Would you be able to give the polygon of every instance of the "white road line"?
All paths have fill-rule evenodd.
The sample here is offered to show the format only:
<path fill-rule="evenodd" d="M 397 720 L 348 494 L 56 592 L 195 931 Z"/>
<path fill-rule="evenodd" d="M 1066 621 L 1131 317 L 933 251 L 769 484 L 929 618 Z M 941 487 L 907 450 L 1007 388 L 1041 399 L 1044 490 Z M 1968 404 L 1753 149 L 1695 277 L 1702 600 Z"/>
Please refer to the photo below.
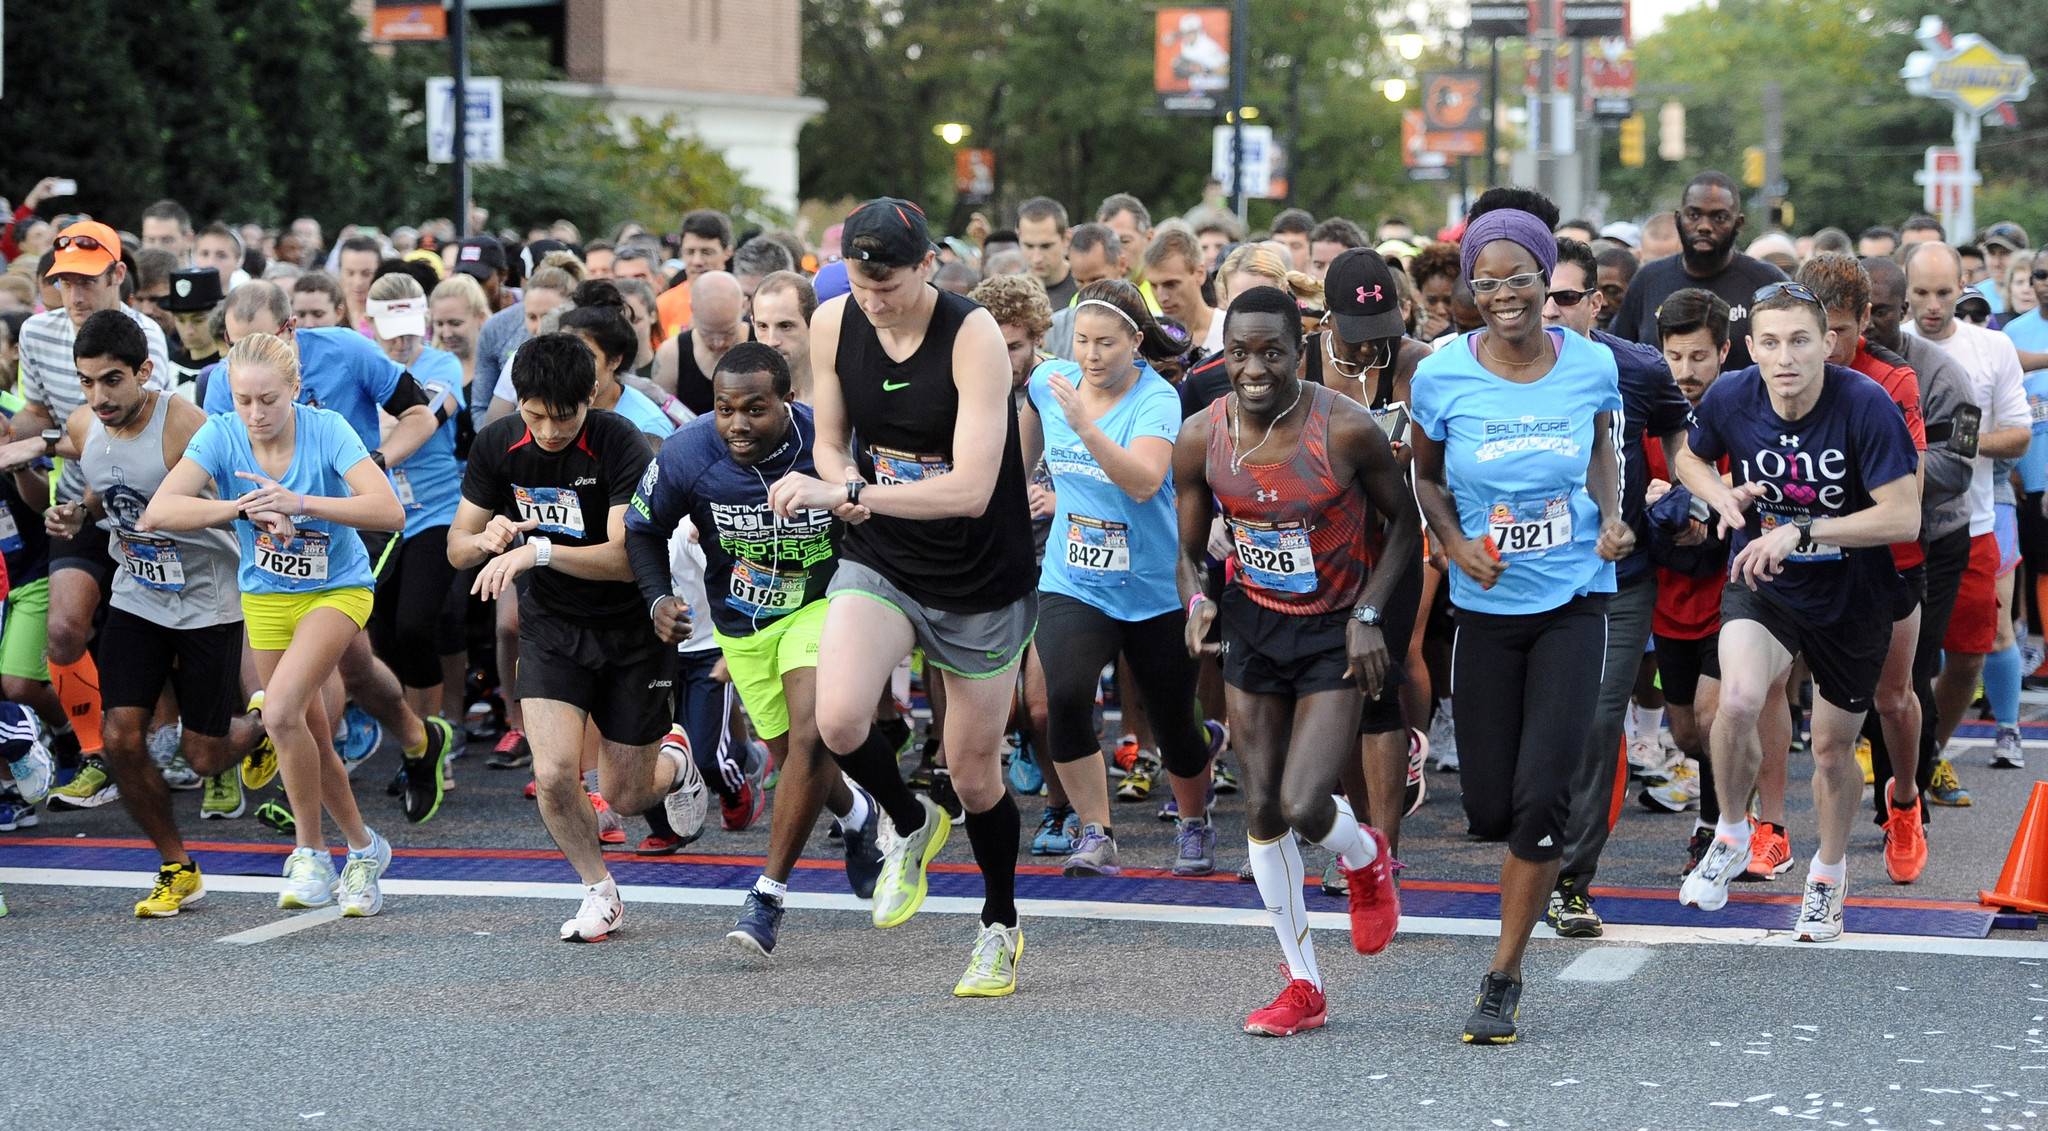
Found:
<path fill-rule="evenodd" d="M 1798 943 L 1791 934 L 1788 909 L 1787 929 L 1607 925 L 1602 939 L 1606 944 L 1744 946 L 1927 954 L 2048 961 L 2048 943 L 2007 938 L 1963 939 L 1927 936 L 1850 933 L 1829 944 Z M 1019 899 L 1019 910 L 1025 917 L 1271 928 L 1263 910 L 1084 901 Z M 385 895 L 529 899 L 574 902 L 585 890 L 577 883 L 386 879 L 380 884 Z M 147 888 L 154 878 L 153 872 L 0 867 L 0 884 L 83 887 Z M 619 890 L 628 903 L 704 906 L 739 906 L 746 892 L 738 890 L 628 885 Z M 1403 916 L 1399 930 L 1405 934 L 1497 938 L 1499 923 L 1491 919 Z M 870 904 L 849 894 L 790 892 L 785 906 L 795 909 L 868 912 Z M 281 877 L 209 875 L 205 880 L 210 891 L 276 894 L 282 887 Z M 933 896 L 922 905 L 925 913 L 972 915 L 981 911 L 980 898 Z M 1348 932 L 1347 912 L 1310 912 L 1310 926 L 1334 932 Z M 1558 938 L 1546 925 L 1537 925 L 1535 938 Z M 403 913 L 402 908 L 388 908 L 385 914 Z"/>
<path fill-rule="evenodd" d="M 1558 980 L 1599 983 L 1613 983 L 1627 980 L 1648 962 L 1653 952 L 1645 947 L 1600 946 L 1583 953 L 1556 976 Z"/>
<path fill-rule="evenodd" d="M 215 940 L 219 943 L 242 946 L 247 946 L 277 938 L 337 920 L 342 917 L 342 909 L 336 905 L 298 914 Z"/>

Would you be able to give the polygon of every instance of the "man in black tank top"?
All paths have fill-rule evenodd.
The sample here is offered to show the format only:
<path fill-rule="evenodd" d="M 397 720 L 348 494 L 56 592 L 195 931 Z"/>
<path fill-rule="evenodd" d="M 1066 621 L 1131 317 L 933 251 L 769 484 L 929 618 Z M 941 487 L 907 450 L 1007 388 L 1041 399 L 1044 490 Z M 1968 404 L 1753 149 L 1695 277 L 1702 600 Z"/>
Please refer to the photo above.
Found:
<path fill-rule="evenodd" d="M 1004 785 L 999 751 L 1014 689 L 1013 671 L 1036 629 L 1036 577 L 1025 481 L 1005 343 L 992 316 L 967 299 L 930 286 L 935 261 L 924 215 L 910 202 L 880 197 L 861 206 L 845 223 L 841 242 L 852 293 L 819 306 L 811 325 L 818 478 L 791 474 L 774 484 L 769 499 L 779 513 L 831 508 L 853 525 L 845 538 L 819 655 L 817 716 L 822 738 L 856 780 L 874 795 L 899 831 L 875 892 L 874 923 L 887 928 L 907 920 L 924 900 L 926 867 L 943 845 L 951 825 L 938 806 L 910 794 L 890 758 L 858 756 L 889 674 L 915 646 L 942 675 L 949 707 L 942 739 L 986 891 L 981 930 L 956 996 L 989 997 L 1013 993 L 1022 943 L 1013 894 L 1020 816 Z"/>

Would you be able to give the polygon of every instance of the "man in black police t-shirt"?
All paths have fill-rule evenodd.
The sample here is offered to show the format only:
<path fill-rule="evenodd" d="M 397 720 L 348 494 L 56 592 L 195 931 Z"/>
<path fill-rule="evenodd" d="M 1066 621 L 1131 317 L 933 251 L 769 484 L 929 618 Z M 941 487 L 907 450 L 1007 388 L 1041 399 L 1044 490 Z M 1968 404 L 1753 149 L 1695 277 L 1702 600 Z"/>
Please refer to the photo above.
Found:
<path fill-rule="evenodd" d="M 1710 290 L 1730 304 L 1730 349 L 1723 363 L 1723 372 L 1738 371 L 1753 364 L 1747 344 L 1750 299 L 1762 286 L 1788 278 L 1778 268 L 1734 250 L 1744 220 L 1737 186 L 1723 173 L 1708 171 L 1696 175 L 1688 184 L 1675 215 L 1682 241 L 1681 254 L 1646 263 L 1632 280 L 1609 329 L 1615 336 L 1654 347 L 1658 346 L 1657 309 L 1668 296 L 1690 286 Z"/>
<path fill-rule="evenodd" d="M 676 653 L 659 641 L 641 605 L 625 547 L 624 513 L 651 459 L 638 429 L 620 415 L 590 408 L 597 372 L 581 339 L 557 332 L 532 338 L 519 348 L 511 364 L 519 415 L 498 419 L 475 436 L 448 544 L 448 558 L 458 570 L 481 566 L 472 592 L 493 600 L 517 584 L 521 613 L 517 694 L 524 714 L 543 822 L 588 889 L 578 913 L 560 928 L 564 941 L 598 942 L 620 923 L 623 909 L 599 848 L 595 811 L 582 786 L 579 766 L 586 721 L 594 721 L 602 739 L 599 762 L 603 794 L 619 811 L 638 812 L 667 797 L 672 826 L 689 833 L 703 816 L 703 785 L 685 752 L 679 759 L 658 745 L 671 724 Z"/>

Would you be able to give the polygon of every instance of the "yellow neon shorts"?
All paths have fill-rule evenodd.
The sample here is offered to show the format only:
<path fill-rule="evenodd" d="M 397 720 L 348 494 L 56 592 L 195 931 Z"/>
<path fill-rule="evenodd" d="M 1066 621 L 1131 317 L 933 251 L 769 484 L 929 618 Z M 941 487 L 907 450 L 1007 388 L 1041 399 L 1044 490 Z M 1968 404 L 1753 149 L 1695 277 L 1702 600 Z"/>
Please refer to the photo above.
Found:
<path fill-rule="evenodd" d="M 818 599 L 752 635 L 736 637 L 713 631 L 725 660 L 728 674 L 759 736 L 765 741 L 788 733 L 790 725 L 782 681 L 783 673 L 802 668 L 815 668 L 828 601 Z"/>
<path fill-rule="evenodd" d="M 333 608 L 347 616 L 360 628 L 366 624 L 374 604 L 374 593 L 368 587 L 347 588 L 293 593 L 243 594 L 241 598 L 247 634 L 251 648 L 266 651 L 285 651 L 292 642 L 298 624 L 316 608 Z"/>

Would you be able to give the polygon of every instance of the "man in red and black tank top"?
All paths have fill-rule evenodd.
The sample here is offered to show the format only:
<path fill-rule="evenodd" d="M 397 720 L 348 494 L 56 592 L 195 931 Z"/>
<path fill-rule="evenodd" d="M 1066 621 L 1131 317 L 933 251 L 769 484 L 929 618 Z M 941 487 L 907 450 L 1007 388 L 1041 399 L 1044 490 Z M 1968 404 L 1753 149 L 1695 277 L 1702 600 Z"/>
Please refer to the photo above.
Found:
<path fill-rule="evenodd" d="M 1376 696 L 1396 669 L 1380 626 L 1403 571 L 1417 568 L 1420 529 L 1412 497 L 1383 434 L 1365 408 L 1297 376 L 1302 339 L 1298 307 L 1285 292 L 1264 286 L 1240 293 L 1225 316 L 1224 348 L 1233 392 L 1184 422 L 1173 457 L 1181 546 L 1178 571 L 1181 597 L 1189 602 L 1188 645 L 1196 655 L 1221 654 L 1235 747 L 1243 758 L 1253 873 L 1287 958 L 1290 983 L 1273 1003 L 1249 1016 L 1246 1031 L 1280 1037 L 1325 1024 L 1326 1004 L 1306 925 L 1298 834 L 1339 854 L 1349 883 L 1353 943 L 1363 953 L 1377 953 L 1391 939 L 1399 914 L 1386 838 L 1357 820 L 1349 803 L 1335 796 L 1344 762 L 1357 757 L 1357 727 L 1364 696 Z M 1205 597 L 1203 576 L 1212 519 L 1218 506 L 1231 534 L 1238 569 L 1219 602 Z M 1385 569 L 1367 570 L 1367 506 L 1386 519 Z M 1221 615 L 1222 644 L 1204 639 Z"/>

